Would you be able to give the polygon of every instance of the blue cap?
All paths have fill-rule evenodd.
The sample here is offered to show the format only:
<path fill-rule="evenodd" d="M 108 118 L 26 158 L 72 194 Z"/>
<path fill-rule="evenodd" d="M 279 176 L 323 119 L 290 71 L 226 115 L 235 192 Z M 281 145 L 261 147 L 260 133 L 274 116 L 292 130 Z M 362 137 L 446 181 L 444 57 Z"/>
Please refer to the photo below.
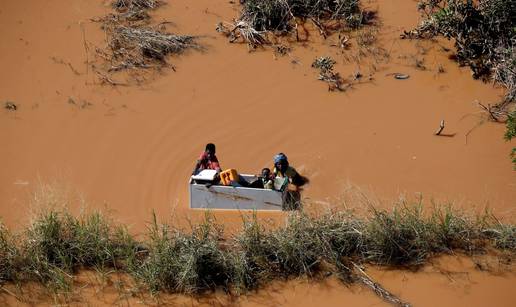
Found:
<path fill-rule="evenodd" d="M 288 162 L 287 156 L 283 153 L 278 153 L 278 154 L 274 156 L 274 164 L 279 163 L 283 161 Z"/>

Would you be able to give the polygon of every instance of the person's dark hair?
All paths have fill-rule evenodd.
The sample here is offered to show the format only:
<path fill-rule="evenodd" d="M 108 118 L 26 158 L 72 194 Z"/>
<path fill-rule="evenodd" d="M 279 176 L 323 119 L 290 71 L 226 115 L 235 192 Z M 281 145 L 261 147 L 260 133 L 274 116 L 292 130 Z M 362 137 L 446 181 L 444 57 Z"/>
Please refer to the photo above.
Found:
<path fill-rule="evenodd" d="M 208 143 L 205 148 L 205 151 L 209 151 L 213 153 L 217 152 L 216 151 L 216 149 L 215 144 L 211 143 Z"/>

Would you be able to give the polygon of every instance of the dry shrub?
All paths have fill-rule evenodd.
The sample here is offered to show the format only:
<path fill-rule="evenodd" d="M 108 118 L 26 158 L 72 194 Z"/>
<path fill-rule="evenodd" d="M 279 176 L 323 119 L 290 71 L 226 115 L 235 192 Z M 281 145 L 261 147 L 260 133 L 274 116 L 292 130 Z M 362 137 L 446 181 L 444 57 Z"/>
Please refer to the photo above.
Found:
<path fill-rule="evenodd" d="M 161 6 L 165 2 L 152 0 L 117 0 L 113 2 L 114 12 L 99 19 L 106 33 L 108 49 L 96 49 L 98 55 L 107 62 L 106 73 L 113 73 L 130 69 L 159 69 L 165 67 L 174 67 L 166 62 L 169 55 L 181 53 L 187 49 L 202 49 L 196 41 L 197 37 L 190 35 L 178 35 L 170 33 L 165 29 L 168 22 L 153 24 L 149 11 Z M 100 78 L 104 81 L 113 85 L 125 84 L 114 81 L 104 73 L 96 71 Z"/>
<path fill-rule="evenodd" d="M 428 38 L 437 35 L 441 35 L 455 41 L 456 53 L 456 58 L 461 65 L 468 65 L 471 69 L 475 78 L 486 78 L 491 76 L 508 89 L 504 102 L 514 101 L 515 95 L 514 86 L 515 82 L 514 45 L 516 41 L 516 17 L 516 5 L 513 0 L 488 0 L 472 1 L 454 0 L 450 1 L 438 0 L 421 0 L 419 5 L 420 10 L 426 15 L 426 19 L 413 31 L 405 32 L 401 37 L 416 38 Z"/>
<path fill-rule="evenodd" d="M 146 68 L 156 62 L 166 64 L 166 56 L 170 54 L 178 54 L 189 48 L 200 48 L 195 42 L 195 36 L 169 34 L 149 27 L 136 27 L 118 26 L 114 28 L 109 45 L 114 56 L 113 61 L 118 64 L 113 64 L 110 70 L 115 71 L 127 68 L 138 67 Z"/>
<path fill-rule="evenodd" d="M 244 0 L 241 14 L 238 20 L 233 24 L 229 24 L 229 27 L 218 27 L 219 32 L 222 32 L 229 36 L 232 43 L 240 38 L 254 48 L 269 43 L 265 37 L 267 32 L 271 32 L 277 35 L 283 35 L 295 32 L 298 39 L 297 29 L 299 25 L 309 21 L 313 22 L 322 34 L 326 37 L 326 33 L 340 29 L 349 28 L 353 29 L 357 28 L 366 21 L 368 15 L 363 13 L 360 8 L 358 0 Z M 333 23 L 331 26 L 327 23 Z"/>
<path fill-rule="evenodd" d="M 114 8 L 118 11 L 140 10 L 149 9 L 154 9 L 163 4 L 163 2 L 158 0 L 115 0 L 112 4 L 113 8 Z"/>

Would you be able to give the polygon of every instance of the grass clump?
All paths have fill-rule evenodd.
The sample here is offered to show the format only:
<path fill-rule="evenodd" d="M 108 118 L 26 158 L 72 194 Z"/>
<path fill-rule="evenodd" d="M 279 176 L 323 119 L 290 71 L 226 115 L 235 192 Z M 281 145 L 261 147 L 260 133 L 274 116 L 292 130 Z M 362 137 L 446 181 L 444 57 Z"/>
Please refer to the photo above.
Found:
<path fill-rule="evenodd" d="M 26 237 L 20 246 L 23 254 L 21 261 L 22 280 L 35 280 L 57 289 L 67 290 L 71 286 L 72 278 L 71 274 L 81 268 L 94 268 L 98 269 L 111 268 L 119 268 L 129 257 L 136 246 L 136 242 L 128 235 L 124 229 L 119 227 L 115 228 L 102 214 L 96 213 L 79 218 L 74 217 L 67 212 L 50 211 L 37 217 L 26 232 Z"/>
<path fill-rule="evenodd" d="M 495 235 L 494 243 L 496 247 L 501 249 L 513 251 L 513 252 L 516 251 L 516 226 L 512 225 L 507 225 L 499 224 L 497 228 L 498 232 L 496 236 Z"/>
<path fill-rule="evenodd" d="M 222 250 L 219 244 L 221 235 L 214 227 L 209 218 L 204 223 L 194 228 L 190 235 L 177 230 L 172 230 L 166 226 L 158 226 L 155 221 L 150 237 L 149 254 L 131 273 L 152 291 L 164 291 L 184 293 L 195 293 L 219 287 L 227 289 L 229 285 L 231 269 L 227 252 Z"/>
<path fill-rule="evenodd" d="M 390 265 L 416 267 L 426 263 L 427 258 L 435 255 L 457 251 L 472 253 L 483 250 L 488 239 L 483 232 L 484 228 L 492 227 L 492 223 L 488 221 L 489 214 L 475 218 L 469 217 L 449 207 L 437 207 L 430 213 L 424 212 L 422 204 L 412 206 L 401 205 L 403 207 L 396 208 L 390 212 L 382 210 L 373 209 L 372 217 L 366 223 L 365 234 L 366 242 L 362 251 L 365 260 L 384 265 Z"/>
<path fill-rule="evenodd" d="M 241 263 L 245 264 L 245 268 L 241 270 L 243 278 L 238 279 L 246 289 L 253 289 L 266 282 L 279 276 L 285 278 L 300 276 L 307 276 L 314 277 L 325 271 L 342 271 L 351 259 L 355 259 L 362 243 L 361 221 L 344 219 L 342 214 L 330 214 L 314 217 L 301 213 L 292 213 L 288 218 L 284 227 L 273 230 L 266 230 L 257 220 L 256 215 L 249 219 L 245 219 L 243 230 L 236 238 L 237 250 L 241 251 Z"/>
<path fill-rule="evenodd" d="M 235 237 L 235 244 L 240 252 L 236 259 L 237 266 L 235 272 L 238 273 L 235 277 L 238 289 L 255 289 L 263 282 L 274 278 L 274 276 L 279 270 L 276 264 L 273 266 L 271 262 L 276 261 L 275 248 L 272 243 L 270 231 L 266 230 L 258 221 L 256 214 L 253 214 L 252 218 L 243 218 L 243 230 Z"/>
<path fill-rule="evenodd" d="M 423 264 L 430 255 L 432 242 L 427 222 L 422 215 L 422 208 L 417 206 L 412 208 L 396 209 L 390 212 L 375 209 L 365 229 L 365 236 L 366 240 L 364 248 L 362 251 L 364 258 L 368 261 L 381 264 L 404 265 L 410 266 Z"/>
<path fill-rule="evenodd" d="M 321 259 L 325 256 L 320 252 L 324 249 L 324 244 L 320 236 L 318 235 L 316 226 L 311 218 L 303 214 L 292 214 L 289 218 L 285 226 L 269 234 L 269 244 L 274 247 L 271 258 L 272 262 L 276 267 L 277 272 L 286 277 L 303 275 L 312 276 L 320 270 Z"/>
<path fill-rule="evenodd" d="M 17 268 L 16 270 L 17 264 L 16 262 L 19 257 L 19 251 L 9 231 L 5 227 L 1 222 L 0 225 L 0 285 L 6 282 L 11 281 L 11 282 L 16 280 Z"/>
<path fill-rule="evenodd" d="M 440 208 L 436 208 L 432 214 L 430 221 L 430 228 L 433 238 L 434 236 L 433 249 L 434 252 L 450 252 L 454 250 L 461 250 L 471 252 L 480 249 L 483 245 L 481 241 L 482 236 L 480 232 L 482 228 L 482 220 L 480 219 L 474 220 L 465 216 L 449 207 L 444 207 Z"/>

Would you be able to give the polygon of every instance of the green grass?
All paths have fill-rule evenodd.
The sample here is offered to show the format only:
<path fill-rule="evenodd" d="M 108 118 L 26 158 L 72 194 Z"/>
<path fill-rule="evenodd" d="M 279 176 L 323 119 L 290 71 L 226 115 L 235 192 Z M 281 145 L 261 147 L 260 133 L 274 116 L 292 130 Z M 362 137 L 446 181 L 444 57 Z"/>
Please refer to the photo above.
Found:
<path fill-rule="evenodd" d="M 131 260 L 131 256 L 136 248 L 136 242 L 123 227 L 114 226 L 101 213 L 94 213 L 77 218 L 66 212 L 52 210 L 36 217 L 23 234 L 22 239 L 17 243 L 3 227 L 0 233 L 1 280 L 10 281 L 17 283 L 32 281 L 39 282 L 53 290 L 60 291 L 70 291 L 73 281 L 73 275 L 78 269 L 85 268 L 103 269 L 108 268 L 122 269 L 127 262 Z"/>
<path fill-rule="evenodd" d="M 189 232 L 158 224 L 155 217 L 145 239 L 139 242 L 123 228 L 115 225 L 100 213 L 85 214 L 77 217 L 62 211 L 51 211 L 39 215 L 24 232 L 16 236 L 0 226 L 0 283 L 12 282 L 21 285 L 27 282 L 37 282 L 54 291 L 68 292 L 72 290 L 75 273 L 82 268 L 101 270 L 108 268 L 130 274 L 139 285 L 154 293 L 162 291 L 166 292 L 192 294 L 221 289 L 229 293 L 240 294 L 256 289 L 272 280 L 305 276 L 313 278 L 335 274 L 347 283 L 358 280 L 356 265 L 368 264 L 416 269 L 425 264 L 430 257 L 455 252 L 470 254 L 496 249 L 513 256 L 516 251 L 516 227 L 511 224 L 504 224 L 489 213 L 471 217 L 449 207 L 438 207 L 426 212 L 421 203 L 413 205 L 401 204 L 390 210 L 371 208 L 366 216 L 347 211 L 311 215 L 301 212 L 289 213 L 283 226 L 272 228 L 263 226 L 255 215 L 243 218 L 242 230 L 232 237 L 225 237 L 221 228 L 208 213 L 203 223 L 193 226 Z"/>
<path fill-rule="evenodd" d="M 194 293 L 213 288 L 219 287 L 228 288 L 230 280 L 230 275 L 232 268 L 229 261 L 229 253 L 223 250 L 219 243 L 222 239 L 215 226 L 208 217 L 204 223 L 194 227 L 191 233 L 185 233 L 178 230 L 173 230 L 164 225 L 159 226 L 154 222 L 149 238 L 149 255 L 130 271 L 136 279 L 146 285 L 153 292 L 165 290 L 173 292 L 188 293 Z"/>

